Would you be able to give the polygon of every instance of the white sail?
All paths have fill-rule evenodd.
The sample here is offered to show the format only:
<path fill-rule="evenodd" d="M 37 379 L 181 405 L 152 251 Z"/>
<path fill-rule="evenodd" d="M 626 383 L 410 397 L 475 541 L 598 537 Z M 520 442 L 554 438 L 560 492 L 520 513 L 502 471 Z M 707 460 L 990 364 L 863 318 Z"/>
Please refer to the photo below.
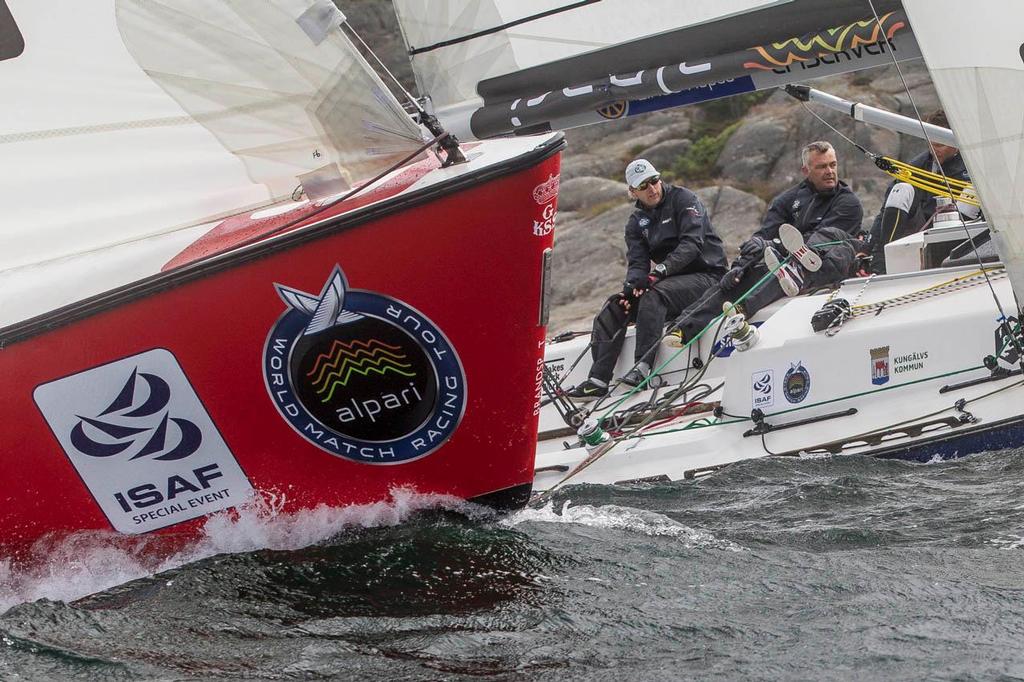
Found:
<path fill-rule="evenodd" d="M 1024 48 L 1020 29 L 1024 22 L 1024 5 L 1006 0 L 972 4 L 969 12 L 962 12 L 963 6 L 950 0 L 903 0 L 942 103 L 956 136 L 981 200 L 985 213 L 1019 301 L 1024 297 L 1024 150 Z M 950 16 L 957 16 L 954 29 L 950 31 Z"/>
<path fill-rule="evenodd" d="M 23 41 L 23 50 L 0 48 L 0 90 L 6 94 L 0 112 L 0 154 L 5 174 L 0 197 L 0 282 L 10 282 L 10 272 L 148 240 L 291 195 L 303 175 L 327 167 L 343 182 L 365 181 L 422 143 L 421 133 L 364 62 L 335 22 L 321 26 L 322 36 L 297 21 L 322 16 L 323 0 L 49 0 L 9 0 L 10 17 L 0 17 L 0 39 L 16 35 Z"/>
<path fill-rule="evenodd" d="M 572 126 L 750 91 L 891 62 L 890 50 L 900 59 L 918 58 L 919 53 L 897 0 L 878 0 L 875 4 L 884 17 L 880 28 L 866 3 L 857 0 L 650 0 L 641 7 L 627 0 L 465 0 L 441 3 L 428 0 L 394 0 L 421 93 L 428 96 L 440 120 L 458 134 L 480 137 Z"/>

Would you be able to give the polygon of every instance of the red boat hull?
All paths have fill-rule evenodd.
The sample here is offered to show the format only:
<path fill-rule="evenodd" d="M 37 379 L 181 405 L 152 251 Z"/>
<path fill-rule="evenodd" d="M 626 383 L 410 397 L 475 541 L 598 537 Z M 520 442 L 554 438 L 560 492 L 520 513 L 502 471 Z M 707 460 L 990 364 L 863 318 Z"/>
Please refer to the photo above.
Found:
<path fill-rule="evenodd" d="M 0 355 L 2 430 L 0 540 L 5 555 L 24 554 L 36 540 L 86 530 L 111 530 L 131 534 L 196 532 L 207 514 L 236 506 L 247 495 L 274 494 L 287 512 L 322 505 L 341 506 L 386 500 L 396 487 L 469 499 L 508 492 L 521 505 L 532 481 L 539 383 L 545 329 L 540 322 L 544 252 L 552 246 L 550 227 L 558 169 L 557 147 L 488 176 L 463 179 L 454 191 L 420 193 L 294 232 L 266 247 L 219 262 L 176 270 L 143 287 L 8 329 Z M 347 288 L 344 310 L 362 321 L 329 327 L 331 338 L 317 346 L 312 309 L 329 298 L 332 273 L 340 273 Z M 308 310 L 291 309 L 278 286 L 298 293 Z M 385 390 L 343 395 L 361 380 Z M 339 330 L 375 326 L 365 339 Z M 333 383 L 314 384 L 333 369 Z M 429 405 L 419 404 L 432 390 L 437 398 Z"/>

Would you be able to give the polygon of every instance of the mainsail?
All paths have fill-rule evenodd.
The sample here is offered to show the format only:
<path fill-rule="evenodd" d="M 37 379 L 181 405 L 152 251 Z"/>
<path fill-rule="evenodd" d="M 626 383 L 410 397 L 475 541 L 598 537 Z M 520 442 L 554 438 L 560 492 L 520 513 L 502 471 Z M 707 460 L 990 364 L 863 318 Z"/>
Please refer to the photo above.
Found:
<path fill-rule="evenodd" d="M 145 248 L 146 243 L 180 236 L 185 228 L 291 196 L 306 174 L 335 177 L 338 189 L 368 179 L 423 144 L 422 134 L 340 30 L 341 13 L 326 0 L 52 0 L 8 0 L 10 14 L 0 15 L 0 90 L 6 94 L 0 113 L 0 154 L 5 172 L 0 235 L 0 279 L 7 299 L 0 302 L 0 325 L 20 319 L 20 300 L 42 286 L 21 287 L 19 273 L 47 263 L 47 287 L 76 287 L 78 291 L 53 298 L 57 303 L 95 291 L 91 277 L 64 282 L 60 264 L 125 245 L 137 245 L 148 259 L 129 258 L 120 279 L 127 281 L 156 272 L 172 253 Z"/>
<path fill-rule="evenodd" d="M 1019 301 L 1024 294 L 1024 193 L 1020 190 L 1024 179 L 1024 46 L 1019 21 L 1024 20 L 1024 10 L 1019 3 L 1003 2 L 975 3 L 967 14 L 962 12 L 962 4 L 946 0 L 903 0 L 944 108 L 956 134 L 960 150 L 968 165 L 1002 258 Z M 953 34 L 948 30 L 951 16 L 959 16 Z"/>
<path fill-rule="evenodd" d="M 422 95 L 428 96 L 441 121 L 459 135 L 481 137 L 582 125 L 888 63 L 894 54 L 900 61 L 921 56 L 897 0 L 876 0 L 875 7 L 882 14 L 880 26 L 864 0 L 650 0 L 640 8 L 629 0 L 462 0 L 440 3 L 423 0 L 394 0 Z"/>

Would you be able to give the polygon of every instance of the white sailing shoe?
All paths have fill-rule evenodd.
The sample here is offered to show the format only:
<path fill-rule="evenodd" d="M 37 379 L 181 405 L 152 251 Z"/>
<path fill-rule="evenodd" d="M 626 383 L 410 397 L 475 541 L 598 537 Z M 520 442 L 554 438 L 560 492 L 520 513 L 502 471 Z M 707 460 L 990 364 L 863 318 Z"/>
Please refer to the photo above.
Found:
<path fill-rule="evenodd" d="M 790 297 L 798 296 L 803 284 L 803 277 L 800 264 L 791 262 L 782 264 L 778 254 L 771 245 L 765 248 L 764 259 L 765 264 L 774 274 L 785 294 Z"/>
<path fill-rule="evenodd" d="M 780 226 L 779 231 L 780 240 L 787 251 L 809 272 L 816 272 L 821 268 L 822 262 L 818 254 L 806 245 L 802 233 L 795 227 L 788 223 Z"/>

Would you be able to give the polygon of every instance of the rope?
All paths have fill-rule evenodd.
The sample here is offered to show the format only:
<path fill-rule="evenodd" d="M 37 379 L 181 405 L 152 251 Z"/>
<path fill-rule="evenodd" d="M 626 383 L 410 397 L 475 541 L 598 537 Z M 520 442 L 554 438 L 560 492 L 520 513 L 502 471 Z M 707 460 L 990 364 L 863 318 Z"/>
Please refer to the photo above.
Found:
<path fill-rule="evenodd" d="M 932 286 L 888 299 L 867 304 L 857 305 L 852 306 L 850 317 L 862 316 L 889 307 L 908 304 L 965 289 L 985 283 L 990 280 L 1006 278 L 1006 271 L 1002 268 L 995 268 L 990 272 L 986 270 L 982 270 L 936 284 Z"/>
<path fill-rule="evenodd" d="M 976 194 L 972 183 L 953 179 L 947 179 L 948 187 L 943 182 L 943 176 L 936 174 L 889 157 L 875 157 L 875 163 L 882 170 L 896 179 L 938 196 L 947 196 L 957 202 L 979 207 L 981 206 Z"/>

